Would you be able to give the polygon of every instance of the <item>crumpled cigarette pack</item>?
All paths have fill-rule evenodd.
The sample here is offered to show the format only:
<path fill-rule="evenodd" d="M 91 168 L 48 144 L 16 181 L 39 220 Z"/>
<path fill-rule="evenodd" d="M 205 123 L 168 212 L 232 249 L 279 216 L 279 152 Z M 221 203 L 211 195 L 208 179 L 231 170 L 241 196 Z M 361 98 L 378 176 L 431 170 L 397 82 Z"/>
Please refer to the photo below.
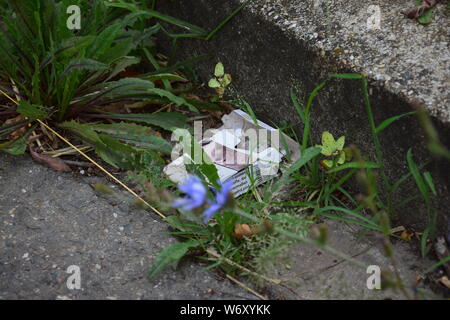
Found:
<path fill-rule="evenodd" d="M 248 114 L 241 110 L 235 110 L 222 117 L 223 125 L 216 129 L 210 129 L 203 133 L 197 142 L 215 166 L 221 182 L 225 182 L 232 179 L 233 183 L 232 194 L 237 197 L 245 193 L 253 186 L 257 186 L 272 179 L 278 175 L 283 164 L 288 165 L 300 158 L 300 149 L 298 143 L 278 130 L 259 120 L 254 121 Z M 165 167 L 164 172 L 173 182 L 181 184 L 187 176 L 186 163 L 194 163 L 191 155 L 185 152 Z"/>

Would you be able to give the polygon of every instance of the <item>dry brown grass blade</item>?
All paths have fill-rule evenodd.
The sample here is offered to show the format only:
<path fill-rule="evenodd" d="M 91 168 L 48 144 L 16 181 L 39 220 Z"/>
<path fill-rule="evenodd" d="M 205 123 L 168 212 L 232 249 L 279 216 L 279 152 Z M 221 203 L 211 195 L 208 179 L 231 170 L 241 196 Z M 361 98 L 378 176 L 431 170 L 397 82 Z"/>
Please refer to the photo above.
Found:
<path fill-rule="evenodd" d="M 262 300 L 268 300 L 268 298 L 260 294 L 246 285 L 230 275 L 227 274 L 226 277 L 227 278 L 233 282 L 234 282 L 246 290 Z"/>

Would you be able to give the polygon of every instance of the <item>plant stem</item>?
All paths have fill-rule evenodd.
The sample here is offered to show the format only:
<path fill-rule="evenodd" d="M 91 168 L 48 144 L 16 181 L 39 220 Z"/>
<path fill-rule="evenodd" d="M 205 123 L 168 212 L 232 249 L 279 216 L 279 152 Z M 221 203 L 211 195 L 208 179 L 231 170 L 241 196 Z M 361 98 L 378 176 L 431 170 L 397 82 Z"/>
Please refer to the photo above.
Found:
<path fill-rule="evenodd" d="M 386 176 L 384 163 L 382 150 L 380 141 L 377 133 L 376 132 L 376 126 L 373 114 L 368 91 L 366 75 L 362 74 L 361 83 L 362 81 L 362 86 L 364 101 L 371 131 L 375 148 L 376 155 L 377 161 L 380 166 L 381 175 L 382 175 L 384 191 L 389 193 L 390 185 L 387 176 Z"/>

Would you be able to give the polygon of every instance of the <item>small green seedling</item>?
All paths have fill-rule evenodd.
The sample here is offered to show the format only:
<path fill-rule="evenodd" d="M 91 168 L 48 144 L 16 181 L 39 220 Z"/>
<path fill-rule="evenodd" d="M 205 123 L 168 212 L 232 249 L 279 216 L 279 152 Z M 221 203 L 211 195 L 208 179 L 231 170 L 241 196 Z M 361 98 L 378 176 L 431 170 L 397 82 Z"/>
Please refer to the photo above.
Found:
<path fill-rule="evenodd" d="M 336 141 L 331 133 L 325 130 L 322 135 L 322 145 L 317 145 L 317 147 L 321 148 L 321 154 L 322 154 L 328 157 L 332 157 L 337 160 L 323 160 L 323 164 L 328 168 L 332 168 L 334 161 L 338 165 L 344 164 L 346 160 L 346 152 L 342 149 L 344 149 L 345 140 L 345 136 L 342 136 Z"/>
<path fill-rule="evenodd" d="M 423 25 L 428 25 L 432 22 L 434 9 L 435 8 L 431 7 L 424 10 L 422 15 L 419 17 L 417 19 L 418 22 Z M 417 0 L 415 4 L 419 6 L 422 5 L 422 1 L 421 0 Z"/>
<path fill-rule="evenodd" d="M 225 74 L 224 68 L 223 64 L 220 62 L 215 66 L 214 78 L 210 79 L 209 84 L 208 82 L 209 87 L 215 89 L 218 94 L 220 99 L 224 96 L 226 88 L 231 84 L 232 79 L 230 74 Z"/>

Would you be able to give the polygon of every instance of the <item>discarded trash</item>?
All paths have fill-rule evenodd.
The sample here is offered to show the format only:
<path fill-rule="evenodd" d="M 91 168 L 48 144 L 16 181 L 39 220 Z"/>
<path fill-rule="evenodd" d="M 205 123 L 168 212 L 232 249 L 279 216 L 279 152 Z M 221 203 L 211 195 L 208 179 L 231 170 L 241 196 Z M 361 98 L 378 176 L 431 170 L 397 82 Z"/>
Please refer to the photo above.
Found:
<path fill-rule="evenodd" d="M 274 178 L 279 172 L 281 163 L 289 164 L 299 159 L 300 151 L 298 143 L 278 130 L 257 119 L 256 124 L 249 115 L 241 110 L 235 110 L 222 117 L 223 124 L 220 128 L 207 130 L 200 138 L 195 135 L 198 143 L 217 169 L 220 181 L 225 182 L 232 179 L 234 183 L 232 191 L 235 198 L 247 192 L 252 185 L 257 186 Z M 183 154 L 165 167 L 164 172 L 173 182 L 180 184 L 185 180 L 188 175 L 185 164 L 194 163 L 189 149 L 187 153 L 184 149 Z"/>

